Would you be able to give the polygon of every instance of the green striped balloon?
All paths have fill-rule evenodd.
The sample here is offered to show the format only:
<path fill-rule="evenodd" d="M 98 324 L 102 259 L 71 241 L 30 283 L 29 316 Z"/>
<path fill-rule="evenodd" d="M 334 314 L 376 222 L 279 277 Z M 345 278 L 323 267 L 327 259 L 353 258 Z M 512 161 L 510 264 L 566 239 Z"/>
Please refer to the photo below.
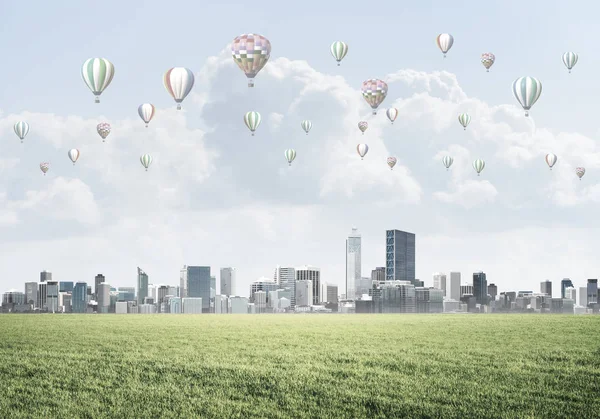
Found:
<path fill-rule="evenodd" d="M 99 103 L 99 97 L 112 81 L 114 74 L 114 67 L 111 62 L 104 58 L 91 58 L 86 60 L 82 67 L 82 76 L 84 81 L 88 87 L 96 97 L 94 102 Z"/>
<path fill-rule="evenodd" d="M 484 168 L 485 167 L 485 163 L 483 160 L 479 159 L 478 159 L 473 162 L 473 167 L 477 173 L 478 176 Z"/>
<path fill-rule="evenodd" d="M 308 132 L 311 130 L 312 126 L 312 122 L 309 120 L 303 120 L 301 124 L 302 129 L 306 132 L 306 135 L 308 135 Z"/>
<path fill-rule="evenodd" d="M 147 171 L 153 160 L 151 156 L 149 154 L 145 154 L 140 157 L 141 164 L 145 167 L 146 171 Z"/>
<path fill-rule="evenodd" d="M 565 52 L 562 57 L 562 61 L 569 71 L 569 73 L 571 73 L 571 69 L 574 67 L 578 60 L 578 54 L 573 52 Z"/>
<path fill-rule="evenodd" d="M 290 167 L 291 165 L 296 156 L 296 151 L 293 149 L 287 149 L 284 154 L 287 161 L 288 161 L 289 165 Z"/>
<path fill-rule="evenodd" d="M 340 64 L 341 60 L 345 57 L 348 51 L 348 45 L 345 43 L 341 41 L 336 41 L 331 44 L 330 49 L 331 53 L 336 60 L 338 64 L 336 65 L 340 66 Z"/>
<path fill-rule="evenodd" d="M 452 165 L 454 160 L 453 157 L 447 155 L 443 157 L 442 161 L 448 172 L 449 167 Z"/>
<path fill-rule="evenodd" d="M 460 123 L 464 128 L 465 131 L 466 129 L 466 128 L 469 124 L 471 120 L 471 118 L 469 114 L 463 113 L 458 116 L 458 119 Z"/>
<path fill-rule="evenodd" d="M 542 92 L 542 84 L 538 79 L 531 77 L 520 77 L 513 82 L 513 94 L 522 106 L 525 111 L 525 117 L 529 116 L 529 111 L 539 98 Z"/>
<path fill-rule="evenodd" d="M 245 114 L 244 119 L 245 124 L 250 130 L 252 134 L 254 137 L 254 133 L 260 124 L 262 119 L 260 113 L 254 111 L 250 111 Z"/>

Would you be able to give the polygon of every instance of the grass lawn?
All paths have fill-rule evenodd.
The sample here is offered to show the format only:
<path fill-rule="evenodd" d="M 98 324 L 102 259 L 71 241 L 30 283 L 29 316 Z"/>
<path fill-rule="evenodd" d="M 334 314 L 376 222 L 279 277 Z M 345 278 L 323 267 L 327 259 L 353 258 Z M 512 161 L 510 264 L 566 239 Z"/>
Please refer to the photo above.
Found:
<path fill-rule="evenodd" d="M 546 315 L 106 315 L 47 315 L 0 315 L 0 417 L 14 418 L 25 417 L 96 417 L 297 418 L 335 417 L 358 418 L 415 417 L 463 418 L 526 417 L 535 418 L 600 418 L 600 316 Z"/>

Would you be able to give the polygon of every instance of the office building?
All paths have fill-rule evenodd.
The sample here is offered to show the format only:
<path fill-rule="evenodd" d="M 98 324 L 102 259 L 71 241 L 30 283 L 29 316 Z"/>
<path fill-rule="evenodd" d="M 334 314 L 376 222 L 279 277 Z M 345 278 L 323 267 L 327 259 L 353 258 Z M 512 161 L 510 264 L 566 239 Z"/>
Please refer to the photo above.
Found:
<path fill-rule="evenodd" d="M 87 282 L 77 282 L 74 286 L 72 296 L 72 313 L 87 313 Z"/>
<path fill-rule="evenodd" d="M 58 281 L 48 280 L 46 282 L 46 302 L 47 312 L 54 313 L 58 311 L 59 304 L 59 286 Z"/>
<path fill-rule="evenodd" d="M 148 276 L 141 268 L 137 267 L 137 298 L 138 306 L 144 304 L 144 300 L 148 295 Z"/>
<path fill-rule="evenodd" d="M 443 296 L 446 297 L 447 285 L 447 279 L 445 274 L 441 273 L 435 273 L 433 276 L 433 287 L 437 289 L 441 289 L 443 292 Z"/>
<path fill-rule="evenodd" d="M 279 288 L 286 290 L 290 293 L 290 303 L 292 310 L 296 304 L 295 298 L 296 286 L 296 277 L 295 268 L 291 267 L 285 267 L 277 266 L 275 270 L 274 279 Z"/>
<path fill-rule="evenodd" d="M 168 289 L 169 287 L 165 285 L 159 285 L 157 289 L 157 300 L 156 300 L 159 305 L 165 302 L 165 297 L 170 294 L 168 294 Z"/>
<path fill-rule="evenodd" d="M 125 302 L 130 301 L 134 301 L 136 300 L 135 295 L 135 287 L 119 287 L 118 290 L 118 301 Z"/>
<path fill-rule="evenodd" d="M 460 286 L 460 293 L 459 300 L 463 298 L 465 295 L 469 295 L 473 296 L 474 294 L 474 292 L 473 285 L 468 284 L 464 284 Z"/>
<path fill-rule="evenodd" d="M 386 230 L 386 280 L 391 281 L 395 280 L 406 281 L 410 281 L 414 286 L 415 280 L 415 247 L 416 239 L 415 234 L 397 230 Z"/>
<path fill-rule="evenodd" d="M 320 273 L 320 269 L 315 267 L 309 266 L 305 266 L 301 267 L 296 267 L 296 281 L 303 280 L 303 281 L 310 280 L 312 284 L 312 302 L 307 305 L 319 305 L 321 301 L 321 296 L 320 294 L 321 290 L 320 281 L 321 283 Z"/>
<path fill-rule="evenodd" d="M 63 292 L 72 293 L 74 285 L 75 284 L 71 281 L 61 281 L 63 282 L 59 282 L 59 292 Z"/>
<path fill-rule="evenodd" d="M 491 301 L 495 301 L 498 293 L 498 289 L 496 285 L 492 283 L 493 284 L 489 284 L 488 287 L 487 292 L 491 300 Z"/>
<path fill-rule="evenodd" d="M 572 282 L 569 278 L 564 278 L 561 282 L 561 298 L 567 298 L 565 292 L 566 289 L 569 288 L 574 288 L 574 286 Z"/>
<path fill-rule="evenodd" d="M 118 301 L 115 305 L 115 313 L 118 314 L 127 314 L 128 312 L 128 303 L 125 301 Z"/>
<path fill-rule="evenodd" d="M 386 277 L 386 272 L 385 267 L 376 267 L 375 269 L 371 271 L 371 280 L 374 281 L 380 282 L 385 281 Z"/>
<path fill-rule="evenodd" d="M 480 271 L 473 274 L 473 295 L 475 296 L 477 304 L 487 305 L 488 303 L 487 296 L 488 294 L 487 290 L 488 286 L 485 272 Z"/>
<path fill-rule="evenodd" d="M 450 280 L 449 295 L 446 296 L 453 300 L 459 301 L 461 296 L 461 272 L 450 272 Z"/>
<path fill-rule="evenodd" d="M 338 286 L 336 285 L 332 285 L 328 284 L 327 287 L 327 301 L 328 303 L 337 304 L 338 302 Z"/>
<path fill-rule="evenodd" d="M 313 284 L 311 280 L 306 280 L 302 279 L 296 281 L 296 306 L 309 306 L 313 305 L 314 298 L 313 293 Z"/>
<path fill-rule="evenodd" d="M 211 305 L 211 281 L 210 266 L 187 266 L 187 296 L 193 298 L 202 298 L 202 313 L 209 313 Z"/>
<path fill-rule="evenodd" d="M 586 307 L 587 307 L 588 303 L 587 295 L 588 291 L 587 286 L 585 287 L 580 287 L 579 290 L 579 297 L 578 302 L 579 300 L 579 306 Z"/>
<path fill-rule="evenodd" d="M 52 281 L 52 273 L 45 270 L 40 273 L 40 282 L 47 282 Z"/>
<path fill-rule="evenodd" d="M 232 267 L 226 267 L 220 269 L 220 295 L 228 296 L 235 295 L 236 290 L 235 286 L 236 282 L 236 268 Z"/>
<path fill-rule="evenodd" d="M 596 279 L 588 279 L 587 286 L 587 301 L 588 305 L 597 304 L 598 302 L 598 280 Z"/>
<path fill-rule="evenodd" d="M 182 299 L 182 310 L 183 314 L 202 314 L 204 309 L 204 305 L 201 298 L 187 297 Z"/>
<path fill-rule="evenodd" d="M 372 287 L 372 285 L 373 281 L 372 281 L 371 277 L 362 277 L 357 281 L 355 289 L 356 297 L 360 299 L 363 294 L 369 295 L 369 291 Z"/>
<path fill-rule="evenodd" d="M 565 295 L 564 299 L 568 299 L 573 300 L 574 305 L 578 299 L 576 297 L 577 291 L 574 287 L 567 287 L 564 291 L 564 295 Z"/>
<path fill-rule="evenodd" d="M 185 264 L 181 270 L 180 268 L 180 277 L 179 294 L 179 298 L 183 298 L 187 297 L 187 267 Z"/>
<path fill-rule="evenodd" d="M 46 301 L 47 293 L 47 282 L 43 281 L 42 281 L 38 283 L 37 301 L 36 304 L 37 309 L 38 308 L 42 311 L 46 311 L 47 309 Z"/>
<path fill-rule="evenodd" d="M 413 283 L 409 281 L 385 281 L 375 285 L 373 292 L 374 312 L 379 313 L 416 313 L 416 291 Z"/>
<path fill-rule="evenodd" d="M 217 314 L 227 314 L 229 311 L 229 300 L 228 296 L 224 295 L 216 295 L 215 298 L 215 311 L 213 311 Z"/>
<path fill-rule="evenodd" d="M 34 305 L 34 307 L 37 306 L 38 298 L 38 283 L 36 282 L 26 282 L 25 285 L 25 291 L 26 303 Z"/>
<path fill-rule="evenodd" d="M 97 274 L 95 277 L 94 284 L 95 284 L 94 293 L 96 302 L 97 301 L 99 297 L 99 285 L 103 283 L 106 283 L 105 278 L 106 277 L 102 274 Z"/>
<path fill-rule="evenodd" d="M 18 305 L 24 305 L 26 301 L 25 293 L 12 289 L 3 294 L 2 300 L 2 304 L 3 310 L 7 305 L 12 307 Z"/>
<path fill-rule="evenodd" d="M 546 281 L 541 282 L 540 287 L 540 292 L 549 296 L 550 297 L 552 297 L 552 282 L 548 280 L 544 280 Z"/>
<path fill-rule="evenodd" d="M 253 302 L 255 306 L 255 309 L 256 313 L 265 313 L 267 305 L 267 293 L 264 291 L 256 291 L 253 296 Z M 272 291 L 268 294 L 276 293 L 276 291 Z"/>
<path fill-rule="evenodd" d="M 174 314 L 181 314 L 182 312 L 182 299 L 179 297 L 172 296 L 174 297 L 172 297 L 168 299 L 169 309 L 169 313 Z"/>
<path fill-rule="evenodd" d="M 281 287 L 276 283 L 275 279 L 271 279 L 266 277 L 262 277 L 257 280 L 251 283 L 250 288 L 250 294 L 249 303 L 256 303 L 255 298 L 255 293 L 261 291 L 265 292 L 267 301 L 265 302 L 270 303 L 269 298 L 270 292 L 278 290 Z"/>
<path fill-rule="evenodd" d="M 232 296 L 230 299 L 230 314 L 248 314 L 248 307 L 249 303 L 248 298 L 244 297 L 236 296 Z"/>
<path fill-rule="evenodd" d="M 97 296 L 96 294 L 97 302 L 97 312 L 103 314 L 109 312 L 110 302 L 110 285 L 106 283 L 97 284 Z"/>
<path fill-rule="evenodd" d="M 356 228 L 352 228 L 352 231 L 349 235 L 346 241 L 346 298 L 353 299 L 356 297 L 356 291 L 357 283 L 362 276 L 361 253 L 361 235 L 358 233 Z"/>

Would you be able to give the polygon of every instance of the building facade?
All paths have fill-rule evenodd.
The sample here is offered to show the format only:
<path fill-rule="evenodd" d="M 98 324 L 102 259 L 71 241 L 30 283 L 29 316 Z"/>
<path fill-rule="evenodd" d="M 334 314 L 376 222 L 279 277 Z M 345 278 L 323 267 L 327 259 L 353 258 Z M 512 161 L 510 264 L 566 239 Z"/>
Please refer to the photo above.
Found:
<path fill-rule="evenodd" d="M 148 276 L 141 268 L 137 267 L 137 298 L 138 306 L 144 304 L 144 300 L 148 295 Z"/>
<path fill-rule="evenodd" d="M 319 305 L 321 302 L 321 285 L 320 268 L 309 266 L 305 266 L 301 267 L 296 267 L 296 281 L 304 280 L 302 281 L 310 280 L 312 284 L 312 302 L 307 305 Z"/>
<path fill-rule="evenodd" d="M 414 286 L 415 280 L 415 251 L 416 239 L 415 234 L 397 230 L 386 230 L 386 281 L 393 281 L 397 280 L 404 281 L 410 281 Z"/>
<path fill-rule="evenodd" d="M 346 241 L 346 299 L 354 299 L 356 296 L 356 291 L 357 283 L 360 279 L 362 275 L 361 254 L 361 237 L 356 228 L 352 228 L 352 231 L 349 235 Z"/>
<path fill-rule="evenodd" d="M 236 268 L 232 267 L 226 267 L 220 269 L 220 295 L 230 296 L 235 295 L 236 291 L 235 285 L 236 283 Z"/>
<path fill-rule="evenodd" d="M 187 295 L 191 298 L 202 298 L 202 313 L 210 313 L 211 293 L 211 281 L 210 266 L 187 266 Z"/>

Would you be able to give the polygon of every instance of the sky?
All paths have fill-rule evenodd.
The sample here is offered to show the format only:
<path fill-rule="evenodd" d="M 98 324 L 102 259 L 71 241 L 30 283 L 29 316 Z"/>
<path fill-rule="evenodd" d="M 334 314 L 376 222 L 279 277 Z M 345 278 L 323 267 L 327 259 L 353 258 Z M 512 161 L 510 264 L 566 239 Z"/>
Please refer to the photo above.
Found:
<path fill-rule="evenodd" d="M 250 283 L 262 276 L 271 277 L 276 266 L 318 266 L 324 281 L 345 288 L 345 239 L 355 226 L 362 235 L 362 276 L 385 264 L 385 229 L 398 229 L 416 233 L 416 275 L 431 286 L 433 272 L 461 271 L 465 283 L 480 269 L 501 290 L 538 290 L 540 281 L 553 280 L 557 291 L 561 278 L 570 277 L 577 287 L 598 276 L 600 169 L 599 131 L 593 109 L 600 89 L 596 73 L 600 59 L 594 48 L 598 7 L 588 2 L 461 2 L 379 2 L 375 8 L 359 2 L 268 2 L 207 4 L 185 0 L 165 9 L 164 2 L 83 1 L 25 2 L 9 0 L 0 4 L 3 23 L 0 47 L 8 64 L 0 67 L 0 180 L 0 292 L 39 280 L 39 271 L 50 270 L 57 281 L 92 281 L 101 272 L 112 286 L 135 286 L 137 265 L 148 273 L 150 283 L 178 285 L 182 265 L 209 265 L 218 278 L 219 267 L 234 266 L 239 271 L 235 293 L 248 296 Z M 251 87 L 231 58 L 230 41 L 242 33 L 259 33 L 271 40 L 272 56 Z M 115 77 L 97 104 L 81 77 L 81 64 L 90 57 L 105 57 L 115 65 Z M 192 69 L 196 84 L 179 112 L 161 82 L 164 71 L 180 66 Z M 512 82 L 523 75 L 540 79 L 544 91 L 527 118 L 511 92 Z M 360 94 L 361 81 L 381 77 L 390 89 L 376 117 Z M 253 138 L 243 123 L 243 114 L 254 109 L 264 118 Z M 338 68 L 328 48 L 337 39 L 349 44 L 349 52 Z M 148 101 L 158 108 L 148 129 L 137 115 L 137 106 Z M 455 43 L 445 59 L 434 42 L 438 33 L 452 33 Z M 579 53 L 579 61 L 570 75 L 560 59 L 566 50 Z M 22 145 L 12 129 L 18 120 L 28 121 L 31 130 Z M 488 74 L 479 61 L 482 52 L 494 52 L 497 60 Z M 109 122 L 113 130 L 104 143 L 96 132 L 98 122 Z M 385 110 L 393 105 L 400 112 L 393 126 L 386 118 Z M 148 152 L 155 159 L 146 173 L 138 158 Z M 465 131 L 456 117 L 466 111 L 473 119 Z M 487 163 L 479 178 L 471 165 L 476 157 Z M 543 158 L 549 151 L 559 157 L 551 172 Z M 74 167 L 66 154 L 71 147 L 82 153 Z M 362 162 L 355 149 L 360 142 L 371 148 Z M 290 168 L 283 154 L 288 147 L 298 151 Z M 447 153 L 455 159 L 448 172 L 440 161 Z M 299 125 L 306 118 L 314 124 L 308 136 Z M 362 119 L 371 124 L 363 136 L 356 126 Z M 388 155 L 399 158 L 393 171 L 385 164 Z M 39 170 L 39 162 L 52 163 L 46 176 Z M 579 165 L 587 169 L 581 182 L 574 173 Z"/>

